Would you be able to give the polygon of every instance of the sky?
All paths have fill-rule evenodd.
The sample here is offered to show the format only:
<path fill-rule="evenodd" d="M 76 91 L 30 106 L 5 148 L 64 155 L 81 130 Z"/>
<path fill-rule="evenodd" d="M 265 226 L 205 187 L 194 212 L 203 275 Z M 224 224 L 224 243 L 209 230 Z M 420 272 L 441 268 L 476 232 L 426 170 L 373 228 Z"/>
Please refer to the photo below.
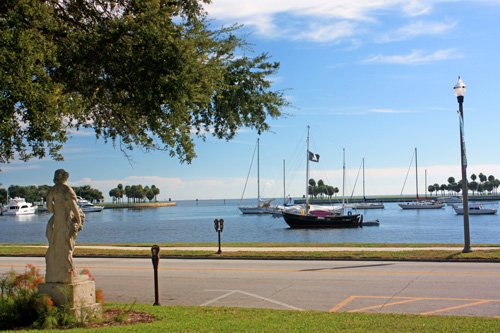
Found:
<path fill-rule="evenodd" d="M 465 137 L 469 175 L 482 173 L 500 178 L 500 84 L 500 23 L 500 0 L 272 0 L 214 0 L 206 7 L 213 26 L 242 24 L 239 34 L 252 45 L 245 55 L 254 56 L 266 51 L 282 67 L 272 79 L 274 90 L 282 90 L 291 105 L 283 110 L 286 116 L 270 121 L 271 130 L 260 136 L 260 189 L 262 198 L 281 198 L 284 193 L 300 198 L 305 192 L 306 144 L 307 126 L 310 126 L 310 150 L 320 155 L 319 163 L 311 163 L 310 177 L 337 187 L 347 195 L 362 195 L 362 178 L 357 176 L 364 157 L 366 196 L 412 194 L 416 193 L 414 149 L 418 150 L 418 193 L 425 193 L 426 184 L 446 183 L 449 176 L 461 179 L 458 104 L 452 90 L 460 75 L 467 86 L 464 107 Z M 257 161 L 250 168 L 258 134 L 251 129 L 242 129 L 231 142 L 210 138 L 196 141 L 197 158 L 190 164 L 184 164 L 162 152 L 133 151 L 131 161 L 118 148 L 95 138 L 93 132 L 75 132 L 62 151 L 66 161 L 58 162 L 48 159 L 13 162 L 1 165 L 0 180 L 1 186 L 52 184 L 54 170 L 64 167 L 70 174 L 69 184 L 76 186 L 90 185 L 101 190 L 109 202 L 109 190 L 119 185 L 155 185 L 160 188 L 159 200 L 221 199 L 257 198 Z M 345 187 L 342 179 L 345 150 Z M 250 176 L 244 193 L 247 174 Z"/>

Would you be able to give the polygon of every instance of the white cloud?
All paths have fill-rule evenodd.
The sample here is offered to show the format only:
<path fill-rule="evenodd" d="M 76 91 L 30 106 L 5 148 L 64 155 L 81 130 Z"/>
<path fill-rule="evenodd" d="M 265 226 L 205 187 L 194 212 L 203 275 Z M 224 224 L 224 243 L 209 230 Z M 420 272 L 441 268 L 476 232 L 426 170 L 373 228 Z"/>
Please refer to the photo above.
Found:
<path fill-rule="evenodd" d="M 315 42 L 327 42 L 336 41 L 344 38 L 354 36 L 354 26 L 352 23 L 343 21 L 345 22 L 341 22 L 329 25 L 315 24 L 309 29 L 300 33 L 294 35 L 293 39 L 304 40 L 309 40 Z"/>
<path fill-rule="evenodd" d="M 417 21 L 411 23 L 396 30 L 391 32 L 386 33 L 377 39 L 377 42 L 384 43 L 407 40 L 420 36 L 429 35 L 437 35 L 447 33 L 455 27 L 457 23 L 456 21 L 452 22 L 435 22 Z"/>
<path fill-rule="evenodd" d="M 306 39 L 315 42 L 323 42 L 336 41 L 342 38 L 353 36 L 362 32 L 359 22 L 378 22 L 378 16 L 391 11 L 401 12 L 405 16 L 417 16 L 429 13 L 432 8 L 432 1 L 426 0 L 382 0 L 360 1 L 330 0 L 276 0 L 272 1 L 264 0 L 217 0 L 206 7 L 210 17 L 219 20 L 229 23 L 237 22 L 253 28 L 261 35 L 272 38 Z"/>
<path fill-rule="evenodd" d="M 392 114 L 412 113 L 415 111 L 397 109 L 381 108 L 374 108 L 376 109 L 372 109 L 368 110 L 368 112 L 373 113 Z"/>
<path fill-rule="evenodd" d="M 2 173 L 17 172 L 23 172 L 27 170 L 38 170 L 42 168 L 40 165 L 34 164 L 13 163 L 11 164 L 0 165 L 0 169 Z"/>
<path fill-rule="evenodd" d="M 363 63 L 379 63 L 392 64 L 413 65 L 426 64 L 438 61 L 461 58 L 462 56 L 457 50 L 453 49 L 445 49 L 441 50 L 438 50 L 432 53 L 426 53 L 421 50 L 412 50 L 409 54 L 401 55 L 374 55 L 364 60 Z"/>

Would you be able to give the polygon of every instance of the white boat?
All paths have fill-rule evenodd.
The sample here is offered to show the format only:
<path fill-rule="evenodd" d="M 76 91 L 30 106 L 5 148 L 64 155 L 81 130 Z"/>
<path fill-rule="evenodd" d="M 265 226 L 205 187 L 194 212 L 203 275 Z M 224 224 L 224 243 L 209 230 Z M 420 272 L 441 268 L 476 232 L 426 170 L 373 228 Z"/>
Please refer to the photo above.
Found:
<path fill-rule="evenodd" d="M 468 211 L 469 211 L 469 215 L 491 215 L 496 214 L 497 210 L 498 209 L 494 206 L 490 207 L 486 207 L 480 204 L 469 204 Z M 463 205 L 453 205 L 453 209 L 454 209 L 456 214 L 458 215 L 462 215 L 464 214 Z"/>
<path fill-rule="evenodd" d="M 242 213 L 243 214 L 273 214 L 277 212 L 275 207 L 271 207 L 271 202 L 275 199 L 270 199 L 272 200 L 259 200 L 257 205 L 255 206 L 244 206 L 238 207 Z"/>
<path fill-rule="evenodd" d="M 32 204 L 27 202 L 24 198 L 15 197 L 15 198 L 10 199 L 9 203 L 5 210 L 4 209 L 3 214 L 8 215 L 22 215 L 35 214 L 37 209 L 37 207 Z"/>
<path fill-rule="evenodd" d="M 362 202 L 358 203 L 354 203 L 352 206 L 353 209 L 384 209 L 385 207 L 383 203 L 381 202 Z"/>
<path fill-rule="evenodd" d="M 384 209 L 385 207 L 383 203 L 381 202 L 368 202 L 366 201 L 365 190 L 365 173 L 364 162 L 364 158 L 362 159 L 363 181 L 363 197 L 365 201 L 364 202 L 354 203 L 352 204 L 352 208 L 355 209 Z"/>
<path fill-rule="evenodd" d="M 408 202 L 399 204 L 400 208 L 405 210 L 414 209 L 441 209 L 446 205 L 443 202 L 434 200 L 423 200 L 419 199 L 418 190 L 418 173 L 417 152 L 417 148 L 415 148 L 415 155 L 414 153 L 415 161 L 416 184 L 416 201 Z"/>
<path fill-rule="evenodd" d="M 102 206 L 97 206 L 92 204 L 92 203 L 85 199 L 80 197 L 77 197 L 77 204 L 81 210 L 85 213 L 86 212 L 100 212 L 105 208 Z"/>
<path fill-rule="evenodd" d="M 260 199 L 260 165 L 259 167 L 260 161 L 259 162 L 260 155 L 260 140 L 258 137 L 256 146 L 257 154 L 257 204 L 254 206 L 242 206 L 238 207 L 242 214 L 274 214 L 278 211 L 276 208 L 271 206 L 271 202 L 275 199 L 265 200 Z M 243 190 L 242 200 L 244 193 L 245 189 Z M 249 172 L 247 179 L 248 180 Z M 253 164 L 253 158 L 252 161 Z M 246 183 L 245 186 L 246 189 Z M 255 150 L 254 153 L 255 155 Z"/>
<path fill-rule="evenodd" d="M 445 203 L 445 204 L 453 206 L 454 205 L 462 202 L 462 198 L 457 196 L 448 196 L 446 197 L 441 197 L 437 198 L 437 200 Z"/>
<path fill-rule="evenodd" d="M 416 201 L 403 203 L 399 204 L 400 207 L 405 210 L 412 209 L 440 209 L 444 207 L 446 205 L 442 202 L 430 200 L 423 200 L 421 201 Z"/>

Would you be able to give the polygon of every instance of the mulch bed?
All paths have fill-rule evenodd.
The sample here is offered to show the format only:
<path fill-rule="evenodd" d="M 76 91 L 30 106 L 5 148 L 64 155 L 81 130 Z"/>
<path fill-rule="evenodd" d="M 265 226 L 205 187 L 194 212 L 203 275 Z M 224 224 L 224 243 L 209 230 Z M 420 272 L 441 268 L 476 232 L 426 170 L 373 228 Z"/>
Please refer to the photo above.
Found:
<path fill-rule="evenodd" d="M 129 310 L 105 309 L 102 315 L 102 319 L 96 322 L 90 323 L 84 327 L 91 328 L 96 328 L 114 326 L 129 325 L 141 323 L 147 323 L 155 321 L 156 319 L 152 314 L 141 312 Z"/>

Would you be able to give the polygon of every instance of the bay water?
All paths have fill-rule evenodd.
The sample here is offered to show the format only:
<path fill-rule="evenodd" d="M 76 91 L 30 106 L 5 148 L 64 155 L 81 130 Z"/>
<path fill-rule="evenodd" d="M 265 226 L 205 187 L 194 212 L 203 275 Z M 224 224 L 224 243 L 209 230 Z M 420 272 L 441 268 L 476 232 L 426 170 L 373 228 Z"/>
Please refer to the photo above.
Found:
<path fill-rule="evenodd" d="M 177 206 L 145 209 L 108 209 L 95 213 L 87 213 L 84 228 L 78 235 L 78 244 L 99 243 L 105 244 L 116 243 L 140 243 L 151 244 L 165 242 L 217 242 L 217 235 L 213 226 L 214 219 L 224 219 L 225 225 L 222 234 L 222 242 L 276 242 L 321 243 L 356 242 L 363 243 L 451 243 L 462 244 L 464 239 L 463 216 L 456 215 L 450 205 L 442 209 L 420 210 L 403 210 L 395 203 L 385 203 L 385 209 L 358 211 L 364 214 L 364 221 L 380 220 L 380 225 L 353 229 L 290 229 L 282 218 L 275 218 L 269 215 L 241 215 L 238 205 L 253 205 L 255 200 L 193 200 L 191 201 L 177 201 Z M 20 216 L 0 216 L 0 243 L 46 243 L 45 229 L 51 213 Z M 485 215 L 483 216 L 470 216 L 470 228 L 471 244 L 500 244 L 500 215 Z"/>

